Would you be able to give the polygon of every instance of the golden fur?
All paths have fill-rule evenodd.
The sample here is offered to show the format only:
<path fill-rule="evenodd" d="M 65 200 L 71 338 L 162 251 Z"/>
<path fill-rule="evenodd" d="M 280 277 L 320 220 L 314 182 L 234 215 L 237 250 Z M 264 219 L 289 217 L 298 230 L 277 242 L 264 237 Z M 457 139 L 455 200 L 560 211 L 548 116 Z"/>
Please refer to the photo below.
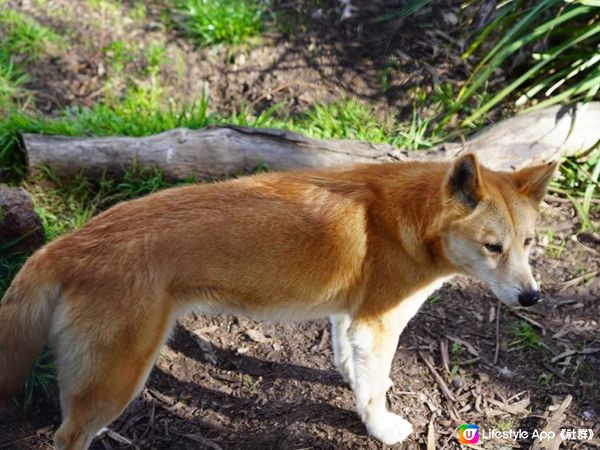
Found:
<path fill-rule="evenodd" d="M 507 246 L 532 231 L 536 210 L 555 165 L 537 166 L 515 174 L 495 172 L 482 168 L 471 154 L 453 163 L 418 162 L 359 166 L 347 168 L 262 174 L 226 182 L 175 188 L 117 205 L 89 221 L 85 226 L 45 246 L 29 259 L 6 292 L 0 308 L 0 399 L 10 398 L 18 389 L 47 340 L 55 350 L 64 421 L 56 436 L 57 449 L 85 449 L 98 430 L 115 419 L 141 388 L 178 313 L 194 305 L 206 313 L 233 312 L 260 319 L 304 320 L 330 316 L 334 327 L 336 362 L 356 393 L 358 409 L 370 433 L 387 443 L 400 442 L 412 429 L 409 423 L 385 410 L 385 392 L 390 384 L 371 389 L 372 377 L 387 376 L 400 331 L 441 278 L 456 273 L 476 274 L 469 266 L 485 260 L 494 282 L 508 278 L 518 263 L 494 262 L 482 246 L 488 239 L 501 240 Z M 520 293 L 529 279 L 524 275 L 520 281 L 508 280 Z"/>

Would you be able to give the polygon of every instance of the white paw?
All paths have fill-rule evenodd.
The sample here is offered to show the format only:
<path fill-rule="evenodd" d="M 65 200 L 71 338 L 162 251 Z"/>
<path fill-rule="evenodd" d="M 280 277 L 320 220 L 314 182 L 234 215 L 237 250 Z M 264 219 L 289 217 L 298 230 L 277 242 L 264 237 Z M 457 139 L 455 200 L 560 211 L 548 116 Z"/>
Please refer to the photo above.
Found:
<path fill-rule="evenodd" d="M 408 421 L 397 415 L 386 411 L 386 412 L 375 417 L 367 425 L 367 429 L 370 435 L 381 441 L 387 445 L 393 445 L 403 441 L 414 431 L 412 426 Z"/>

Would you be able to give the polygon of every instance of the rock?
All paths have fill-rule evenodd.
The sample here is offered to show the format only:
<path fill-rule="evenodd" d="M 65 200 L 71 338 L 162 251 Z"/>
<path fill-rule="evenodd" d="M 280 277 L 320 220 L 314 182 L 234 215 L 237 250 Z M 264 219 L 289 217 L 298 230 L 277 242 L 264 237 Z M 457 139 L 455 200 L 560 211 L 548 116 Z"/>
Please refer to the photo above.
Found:
<path fill-rule="evenodd" d="M 21 188 L 11 188 L 0 184 L 0 253 L 6 254 L 29 253 L 40 247 L 45 242 L 45 235 L 41 220 L 35 211 L 31 197 L 25 189 Z"/>
<path fill-rule="evenodd" d="M 451 383 L 454 389 L 458 389 L 459 388 L 464 384 L 462 380 L 459 378 L 457 377 L 452 379 Z"/>

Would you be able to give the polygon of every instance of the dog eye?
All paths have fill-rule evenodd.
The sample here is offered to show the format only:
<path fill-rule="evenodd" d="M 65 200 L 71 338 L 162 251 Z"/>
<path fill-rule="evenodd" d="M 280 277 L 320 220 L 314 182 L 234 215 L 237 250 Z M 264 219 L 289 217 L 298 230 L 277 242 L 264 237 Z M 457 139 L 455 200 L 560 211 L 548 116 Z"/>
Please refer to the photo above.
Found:
<path fill-rule="evenodd" d="M 502 254 L 503 250 L 502 245 L 498 244 L 485 244 L 485 247 L 489 252 L 497 254 Z"/>
<path fill-rule="evenodd" d="M 524 242 L 525 247 L 529 246 L 532 242 L 533 239 L 531 238 L 526 238 Z"/>

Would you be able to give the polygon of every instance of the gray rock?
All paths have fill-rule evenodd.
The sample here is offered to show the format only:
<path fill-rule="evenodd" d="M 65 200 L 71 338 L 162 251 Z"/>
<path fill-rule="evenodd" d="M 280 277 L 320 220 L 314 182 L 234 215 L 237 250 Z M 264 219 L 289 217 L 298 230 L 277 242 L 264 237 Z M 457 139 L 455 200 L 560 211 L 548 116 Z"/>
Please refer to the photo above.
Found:
<path fill-rule="evenodd" d="M 45 235 L 41 220 L 34 209 L 33 202 L 29 193 L 24 188 L 11 188 L 6 186 L 0 185 L 0 253 L 6 254 L 29 253 L 40 247 L 45 242 Z"/>

